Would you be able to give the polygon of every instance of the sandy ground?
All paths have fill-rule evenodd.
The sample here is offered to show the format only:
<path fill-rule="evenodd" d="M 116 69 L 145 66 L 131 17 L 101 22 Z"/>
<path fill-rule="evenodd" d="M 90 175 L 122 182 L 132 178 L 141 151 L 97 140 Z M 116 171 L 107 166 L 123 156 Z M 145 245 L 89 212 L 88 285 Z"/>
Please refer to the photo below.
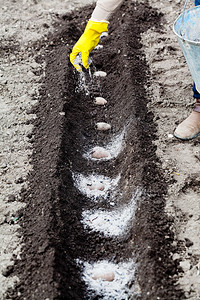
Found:
<path fill-rule="evenodd" d="M 0 32 L 1 39 L 0 52 L 1 56 L 0 75 L 0 104 L 1 108 L 0 117 L 1 138 L 0 143 L 0 172 L 1 186 L 0 209 L 0 230 L 1 234 L 0 255 L 0 299 L 3 299 L 6 289 L 14 284 L 17 279 L 8 277 L 13 254 L 19 257 L 21 248 L 20 239 L 17 235 L 18 221 L 20 217 L 17 213 L 18 209 L 24 205 L 20 200 L 19 190 L 27 187 L 26 177 L 31 167 L 30 155 L 32 150 L 27 137 L 32 129 L 27 120 L 36 117 L 28 112 L 37 101 L 39 78 L 34 73 L 39 70 L 43 75 L 44 65 L 36 64 L 29 43 L 46 37 L 57 14 L 62 14 L 79 6 L 94 1 L 63 1 L 59 0 L 49 1 L 0 1 Z M 199 188 L 199 166 L 200 162 L 199 139 L 185 143 L 180 142 L 171 136 L 176 125 L 188 115 L 194 102 L 192 96 L 192 80 L 172 29 L 172 23 L 178 15 L 183 4 L 179 1 L 160 1 L 150 0 L 149 3 L 164 14 L 162 33 L 156 32 L 153 27 L 143 38 L 145 53 L 152 72 L 152 85 L 149 92 L 153 101 L 149 107 L 155 116 L 155 121 L 158 125 L 157 153 L 163 164 L 163 173 L 170 186 L 168 193 L 166 211 L 176 219 L 173 228 L 180 251 L 173 258 L 179 260 L 184 272 L 179 278 L 179 282 L 186 292 L 188 299 L 198 300 L 200 296 L 200 283 L 199 268 L 200 248 L 199 235 L 200 231 L 199 216 L 200 201 L 198 196 Z"/>

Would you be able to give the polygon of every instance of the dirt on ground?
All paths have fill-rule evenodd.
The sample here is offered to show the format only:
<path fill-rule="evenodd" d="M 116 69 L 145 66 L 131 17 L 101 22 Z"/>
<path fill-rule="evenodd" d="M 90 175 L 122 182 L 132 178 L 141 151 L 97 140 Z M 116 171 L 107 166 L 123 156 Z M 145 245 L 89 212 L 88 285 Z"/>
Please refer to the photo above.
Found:
<path fill-rule="evenodd" d="M 175 34 L 173 34 L 173 25 L 174 21 L 182 11 L 182 3 L 179 1 L 170 2 L 168 6 L 164 3 L 159 3 L 152 1 L 151 3 L 153 7 L 165 12 L 162 22 L 162 34 L 158 30 L 157 34 L 154 29 L 150 29 L 143 37 L 143 44 L 145 48 L 146 57 L 150 67 L 151 73 L 151 86 L 150 88 L 151 100 L 149 108 L 154 114 L 154 120 L 157 125 L 157 139 L 155 143 L 157 146 L 157 156 L 161 159 L 163 172 L 166 181 L 171 179 L 174 181 L 169 184 L 166 205 L 166 212 L 174 218 L 174 223 L 172 227 L 176 237 L 174 244 L 178 244 L 178 252 L 173 256 L 174 260 L 180 259 L 180 265 L 183 269 L 183 274 L 179 277 L 178 281 L 183 288 L 187 297 L 194 300 L 200 298 L 200 278 L 199 273 L 200 251 L 200 241 L 199 236 L 200 232 L 199 213 L 200 202 L 199 201 L 199 138 L 188 142 L 181 142 L 172 136 L 174 129 L 191 113 L 195 100 L 192 96 L 192 88 L 193 82 L 184 58 L 177 41 Z M 189 3 L 188 8 L 192 7 L 194 3 Z"/>
<path fill-rule="evenodd" d="M 0 248 L 1 287 L 0 298 L 5 299 L 183 299 L 198 300 L 200 296 L 199 261 L 199 185 L 198 174 L 199 160 L 198 139 L 185 143 L 176 140 L 172 134 L 176 125 L 188 115 L 192 106 L 192 80 L 172 30 L 172 24 L 182 7 L 179 1 L 169 2 L 152 0 L 147 3 L 126 0 L 110 21 L 109 35 L 101 39 L 102 48 L 93 51 L 91 69 L 80 74 L 74 70 L 69 61 L 69 54 L 74 44 L 82 33 L 94 6 L 78 7 L 88 3 L 54 1 L 50 3 L 43 1 L 3 2 L 1 13 L 3 22 L 1 45 L 1 122 L 2 133 L 1 148 L 1 187 L 2 193 L 0 222 L 2 241 Z M 132 261 L 134 267 L 130 272 L 130 279 L 124 286 L 125 291 L 123 296 L 105 293 L 91 288 L 84 274 L 86 263 L 92 264 L 104 260 L 117 265 Z M 94 202 L 77 188 L 74 174 L 102 176 L 113 179 L 120 175 L 117 187 L 109 190 L 105 197 L 100 196 Z M 105 212 L 115 216 L 117 210 L 123 215 L 123 209 L 130 206 L 131 215 L 129 222 L 124 218 L 128 225 L 122 234 L 94 229 L 93 223 L 100 213 Z M 91 159 L 92 149 L 96 146 L 106 147 L 111 153 L 110 159 L 97 160 Z M 86 227 L 83 222 L 85 211 L 100 212 Z M 106 132 L 96 131 L 96 123 L 101 121 L 111 124 L 111 129 Z M 97 106 L 94 102 L 96 96 L 104 97 L 108 101 L 105 106 Z M 108 73 L 105 78 L 95 77 L 96 70 Z M 107 227 L 113 228 L 111 217 Z M 130 204 L 134 199 L 134 209 Z"/>

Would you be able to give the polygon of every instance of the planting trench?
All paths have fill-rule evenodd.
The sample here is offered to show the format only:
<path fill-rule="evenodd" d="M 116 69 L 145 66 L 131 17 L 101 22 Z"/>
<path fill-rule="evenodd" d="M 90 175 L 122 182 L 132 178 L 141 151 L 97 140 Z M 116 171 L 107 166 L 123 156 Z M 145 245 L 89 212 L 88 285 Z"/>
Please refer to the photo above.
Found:
<path fill-rule="evenodd" d="M 16 261 L 15 266 L 8 273 L 17 275 L 20 281 L 14 290 L 8 291 L 7 298 L 14 299 L 169 299 L 184 299 L 184 294 L 176 284 L 175 276 L 181 271 L 177 262 L 171 258 L 176 250 L 173 241 L 173 234 L 170 228 L 173 221 L 164 213 L 165 203 L 164 197 L 167 189 L 160 170 L 160 163 L 155 153 L 157 147 L 151 142 L 155 139 L 156 127 L 153 121 L 153 115 L 146 110 L 149 99 L 147 92 L 149 71 L 142 48 L 141 34 L 160 21 L 160 15 L 146 4 L 126 2 L 111 20 L 109 35 L 102 37 L 100 43 L 104 47 L 93 51 L 91 69 L 81 74 L 74 71 L 68 59 L 71 48 L 85 27 L 86 17 L 92 13 L 92 6 L 65 16 L 55 24 L 55 32 L 49 35 L 50 44 L 43 42 L 35 44 L 35 49 L 41 53 L 37 58 L 38 62 L 46 61 L 45 75 L 41 83 L 39 102 L 34 109 L 38 119 L 33 120 L 34 128 L 33 133 L 29 137 L 34 149 L 32 157 L 33 170 L 29 176 L 29 187 L 21 193 L 27 205 L 21 213 L 20 221 L 24 244 L 20 260 Z M 92 151 L 95 146 L 104 147 L 109 153 L 109 157 L 102 159 L 92 159 Z M 101 270 L 113 277 L 111 281 L 94 280 Z M 104 131 L 97 131 L 96 122 L 105 122 L 111 125 L 111 129 Z M 91 190 L 91 185 L 94 180 L 104 185 L 104 190 Z M 96 97 L 104 97 L 107 101 L 107 105 L 99 106 L 94 103 Z M 107 77 L 95 77 L 95 71 L 103 71 L 107 73 Z"/>

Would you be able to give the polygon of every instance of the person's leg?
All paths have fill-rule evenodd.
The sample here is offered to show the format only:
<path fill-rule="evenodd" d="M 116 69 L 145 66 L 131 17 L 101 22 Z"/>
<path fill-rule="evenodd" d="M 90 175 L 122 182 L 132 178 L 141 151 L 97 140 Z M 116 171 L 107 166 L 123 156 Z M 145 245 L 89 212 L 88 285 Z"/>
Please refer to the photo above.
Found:
<path fill-rule="evenodd" d="M 174 136 L 178 138 L 183 140 L 187 140 L 192 139 L 200 135 L 200 94 L 197 90 L 194 83 L 193 88 L 193 96 L 196 100 L 192 113 L 190 114 L 188 118 L 186 118 L 183 122 L 179 124 L 174 133 Z"/>
<path fill-rule="evenodd" d="M 200 99 L 200 94 L 197 90 L 194 82 L 193 87 L 193 97 L 197 99 Z"/>
<path fill-rule="evenodd" d="M 188 140 L 197 137 L 199 134 L 200 136 L 200 93 L 198 92 L 194 82 L 193 89 L 193 96 L 196 100 L 196 104 L 194 106 L 193 111 L 189 116 L 189 117 L 184 120 L 181 124 L 179 124 L 174 133 L 175 137 L 176 137 L 183 140 Z M 195 6 L 200 5 L 200 0 L 195 0 Z"/>
<path fill-rule="evenodd" d="M 200 99 L 200 94 L 197 90 L 194 82 L 193 89 L 193 96 L 196 100 L 197 99 L 197 103 L 199 103 L 199 100 L 198 99 Z M 195 0 L 195 6 L 196 6 L 200 5 L 200 0 Z"/>
<path fill-rule="evenodd" d="M 200 136 L 200 94 L 197 90 L 194 83 L 193 88 L 193 96 L 196 100 L 196 102 L 194 106 L 193 111 L 189 116 L 189 117 L 185 119 L 182 123 L 179 124 L 174 133 L 174 136 L 180 139 L 184 140 L 188 140 L 197 137 L 199 134 Z"/>
<path fill-rule="evenodd" d="M 200 135 L 200 103 L 196 103 L 193 112 L 181 123 L 179 124 L 174 133 L 174 136 L 182 140 L 189 140 L 194 138 Z"/>

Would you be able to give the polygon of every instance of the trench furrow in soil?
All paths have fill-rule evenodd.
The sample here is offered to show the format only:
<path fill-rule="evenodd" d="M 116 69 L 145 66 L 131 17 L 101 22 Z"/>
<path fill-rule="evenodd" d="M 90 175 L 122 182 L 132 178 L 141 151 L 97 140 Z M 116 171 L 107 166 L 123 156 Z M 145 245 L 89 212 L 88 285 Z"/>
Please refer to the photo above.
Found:
<path fill-rule="evenodd" d="M 80 35 L 85 25 L 86 15 L 91 15 L 92 7 L 85 7 L 84 12 L 78 11 L 64 17 L 55 24 L 55 32 L 49 35 L 50 46 L 42 42 L 36 46 L 42 54 L 37 59 L 46 61 L 46 69 L 40 92 L 40 100 L 35 112 L 37 116 L 31 142 L 34 147 L 32 161 L 34 169 L 29 178 L 29 189 L 22 194 L 27 206 L 22 213 L 22 230 L 24 245 L 21 260 L 16 261 L 14 272 L 20 277 L 20 282 L 14 291 L 9 291 L 7 296 L 16 299 L 184 299 L 183 293 L 176 284 L 174 276 L 179 271 L 178 266 L 171 258 L 176 249 L 173 245 L 173 235 L 170 229 L 173 220 L 168 218 L 164 212 L 165 204 L 166 185 L 159 168 L 160 163 L 155 154 L 156 148 L 152 142 L 155 137 L 156 128 L 153 122 L 153 115 L 147 111 L 148 98 L 145 87 L 148 83 L 148 69 L 142 49 L 141 33 L 160 20 L 159 14 L 148 5 L 126 2 L 113 18 L 108 36 L 101 39 L 103 47 L 93 52 L 92 63 L 90 70 L 81 75 L 74 71 L 68 60 L 70 50 Z M 111 156 L 101 160 L 92 158 L 92 151 L 96 146 L 105 147 Z M 112 277 L 110 281 L 93 279 L 99 267 Z M 100 121 L 111 125 L 108 131 L 98 131 L 95 126 Z M 95 102 L 95 97 L 104 97 L 108 104 L 99 107 Z M 104 189 L 97 190 L 92 194 L 91 184 L 104 184 Z M 94 70 L 107 72 L 107 76 L 99 78 L 94 76 Z M 118 290 L 117 294 L 113 294 L 116 282 Z"/>

